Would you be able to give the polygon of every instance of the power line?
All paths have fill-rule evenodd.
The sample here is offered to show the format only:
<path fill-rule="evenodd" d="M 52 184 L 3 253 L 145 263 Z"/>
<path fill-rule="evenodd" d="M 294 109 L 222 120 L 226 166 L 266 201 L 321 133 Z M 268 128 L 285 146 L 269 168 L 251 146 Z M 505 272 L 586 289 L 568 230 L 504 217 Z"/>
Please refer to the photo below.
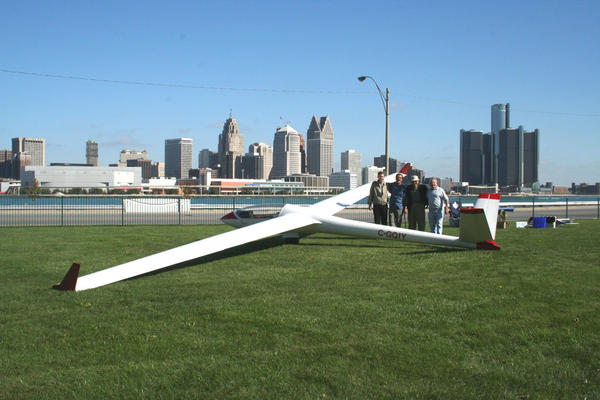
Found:
<path fill-rule="evenodd" d="M 367 94 L 372 92 L 362 91 L 342 91 L 320 90 L 279 89 L 251 88 L 222 87 L 195 85 L 149 82 L 106 79 L 88 77 L 65 75 L 31 72 L 1 69 L 0 72 L 40 77 L 98 82 L 103 83 L 123 84 L 130 85 L 147 86 L 192 89 L 196 89 L 220 91 L 233 91 L 256 92 L 281 93 L 325 94 Z"/>
<path fill-rule="evenodd" d="M 175 88 L 221 91 L 256 92 L 273 93 L 323 94 L 345 95 L 352 94 L 370 94 L 373 92 L 367 91 L 343 91 L 321 90 L 281 89 L 249 88 L 223 87 L 196 85 L 135 81 L 119 80 L 67 75 L 53 74 L 2 69 L 1 69 L 0 72 L 6 73 L 48 78 L 75 80 L 117 84 Z M 487 105 L 470 103 L 449 99 L 436 98 L 414 95 L 406 93 L 399 93 L 402 96 L 429 101 L 460 105 L 472 107 L 490 107 Z M 600 114 L 573 113 L 549 111 L 521 109 L 512 107 L 512 111 L 553 115 L 584 117 L 600 117 Z"/>

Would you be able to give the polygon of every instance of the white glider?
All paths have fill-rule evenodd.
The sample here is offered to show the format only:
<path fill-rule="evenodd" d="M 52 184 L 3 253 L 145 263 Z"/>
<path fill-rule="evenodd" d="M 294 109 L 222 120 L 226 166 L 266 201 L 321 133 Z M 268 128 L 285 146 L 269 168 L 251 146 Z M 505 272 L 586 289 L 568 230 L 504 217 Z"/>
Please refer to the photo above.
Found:
<path fill-rule="evenodd" d="M 266 238 L 282 234 L 286 238 L 296 242 L 300 236 L 317 232 L 321 232 L 377 239 L 382 239 L 475 249 L 500 249 L 494 242 L 500 195 L 494 194 L 481 194 L 473 208 L 461 208 L 460 232 L 458 237 L 430 233 L 364 222 L 350 220 L 334 216 L 338 212 L 368 195 L 371 182 L 357 188 L 329 198 L 308 207 L 285 205 L 277 215 L 270 218 L 246 218 L 240 210 L 233 211 L 222 218 L 223 222 L 240 228 L 99 271 L 79 277 L 80 265 L 74 262 L 61 283 L 52 286 L 56 289 L 78 291 L 95 288 L 176 265 L 185 262 Z M 395 173 L 386 177 L 386 182 L 393 182 Z M 406 174 L 408 166 L 402 172 Z"/>

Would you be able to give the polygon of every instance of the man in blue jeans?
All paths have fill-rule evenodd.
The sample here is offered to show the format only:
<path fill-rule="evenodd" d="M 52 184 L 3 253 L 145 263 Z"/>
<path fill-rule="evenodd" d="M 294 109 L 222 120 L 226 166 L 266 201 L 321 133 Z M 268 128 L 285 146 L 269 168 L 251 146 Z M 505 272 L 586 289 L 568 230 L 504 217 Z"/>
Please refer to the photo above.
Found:
<path fill-rule="evenodd" d="M 403 178 L 403 173 L 397 173 L 395 182 L 388 184 L 388 190 L 391 195 L 389 202 L 389 225 L 392 226 L 401 227 L 404 209 L 405 185 L 402 184 Z"/>
<path fill-rule="evenodd" d="M 449 200 L 444 190 L 438 186 L 438 182 L 436 178 L 432 178 L 430 182 L 431 187 L 427 194 L 429 209 L 429 222 L 432 233 L 442 234 L 443 226 L 443 222 L 444 214 L 449 214 Z"/>

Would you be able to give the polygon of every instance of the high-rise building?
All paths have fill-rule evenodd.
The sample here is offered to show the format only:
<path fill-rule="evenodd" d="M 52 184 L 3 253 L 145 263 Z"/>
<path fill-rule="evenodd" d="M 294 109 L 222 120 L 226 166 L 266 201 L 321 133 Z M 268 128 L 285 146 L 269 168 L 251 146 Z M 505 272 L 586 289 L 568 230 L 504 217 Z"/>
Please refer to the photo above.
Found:
<path fill-rule="evenodd" d="M 334 160 L 334 132 L 328 115 L 320 118 L 313 116 L 307 132 L 307 158 L 308 172 L 320 176 L 327 176 L 333 172 Z"/>
<path fill-rule="evenodd" d="M 192 138 L 177 138 L 175 139 L 169 139 L 165 140 L 165 173 L 166 177 L 174 177 L 180 179 L 187 179 L 189 176 L 189 171 L 192 167 Z"/>
<path fill-rule="evenodd" d="M 141 167 L 141 179 L 149 179 L 153 177 L 153 165 L 151 160 L 137 159 L 132 159 L 127 161 L 126 167 Z"/>
<path fill-rule="evenodd" d="M 231 115 L 225 122 L 222 133 L 219 136 L 218 150 L 220 169 L 220 178 L 242 178 L 242 166 L 244 151 L 244 140 L 243 136 L 240 132 L 237 122 Z"/>
<path fill-rule="evenodd" d="M 307 157 L 306 150 L 306 143 L 304 137 L 301 133 L 297 133 L 299 134 L 300 142 L 301 163 L 301 168 L 302 174 L 304 174 L 308 173 Z"/>
<path fill-rule="evenodd" d="M 251 179 L 269 179 L 273 165 L 273 147 L 262 143 L 254 143 L 249 146 L 248 152 L 244 157 L 244 177 Z"/>
<path fill-rule="evenodd" d="M 329 175 L 329 183 L 330 187 L 341 187 L 345 190 L 349 190 L 357 187 L 357 175 L 349 170 L 338 171 L 334 172 Z"/>
<path fill-rule="evenodd" d="M 468 182 L 472 185 L 488 185 L 492 180 L 492 153 L 491 149 L 492 143 L 492 134 L 483 134 L 483 132 L 478 130 L 460 130 L 460 154 L 459 171 L 460 181 L 464 182 Z"/>
<path fill-rule="evenodd" d="M 490 183 L 498 183 L 498 175 L 500 146 L 499 139 L 500 141 L 499 133 L 501 130 L 510 128 L 510 106 L 508 102 L 507 104 L 495 104 L 491 106 L 491 117 L 492 155 L 492 161 L 491 159 L 492 168 L 491 173 L 492 179 Z"/>
<path fill-rule="evenodd" d="M 86 163 L 91 165 L 94 166 L 98 166 L 98 144 L 96 141 L 92 140 L 88 140 L 86 143 Z"/>
<path fill-rule="evenodd" d="M 351 149 L 341 153 L 341 170 L 348 170 L 352 173 L 356 174 L 357 184 L 358 186 L 362 184 L 362 165 L 361 154 L 354 151 Z"/>
<path fill-rule="evenodd" d="M 10 178 L 12 175 L 12 154 L 11 150 L 0 150 L 0 178 Z"/>
<path fill-rule="evenodd" d="M 534 131 L 523 131 L 523 177 L 524 185 L 529 186 L 536 182 L 539 182 L 539 130 L 535 129 Z"/>
<path fill-rule="evenodd" d="M 529 132 L 524 130 L 523 125 L 518 128 L 501 130 L 499 133 L 499 151 L 498 174 L 498 183 L 502 186 L 515 186 L 518 188 L 525 186 L 529 186 L 538 181 L 539 159 L 539 129 Z"/>
<path fill-rule="evenodd" d="M 402 162 L 396 159 L 390 157 L 389 160 L 389 166 L 390 170 L 389 174 L 393 174 L 401 170 L 401 169 L 405 163 Z M 385 155 L 381 155 L 378 157 L 374 157 L 374 164 L 377 168 L 378 167 L 384 168 L 386 164 L 386 159 Z"/>
<path fill-rule="evenodd" d="M 12 158 L 16 157 L 18 153 L 27 153 L 30 157 L 30 164 L 26 165 L 41 166 L 45 166 L 45 139 L 37 138 L 26 138 L 18 137 L 12 139 Z"/>
<path fill-rule="evenodd" d="M 199 153 L 199 169 L 217 169 L 219 165 L 219 157 L 217 152 L 214 152 L 208 149 L 202 149 Z"/>
<path fill-rule="evenodd" d="M 148 155 L 146 150 L 139 151 L 130 149 L 123 149 L 125 150 L 121 150 L 120 155 L 119 162 L 122 166 L 126 166 L 128 160 L 144 160 L 148 159 Z"/>
<path fill-rule="evenodd" d="M 367 167 L 362 168 L 362 180 L 363 184 L 375 181 L 379 172 L 384 171 L 384 167 L 371 166 L 367 166 Z"/>
<path fill-rule="evenodd" d="M 301 173 L 301 164 L 300 141 L 299 133 L 288 125 L 283 126 L 285 127 L 280 127 L 275 133 L 273 144 L 273 167 L 271 173 L 271 178 L 281 178 L 289 175 Z"/>

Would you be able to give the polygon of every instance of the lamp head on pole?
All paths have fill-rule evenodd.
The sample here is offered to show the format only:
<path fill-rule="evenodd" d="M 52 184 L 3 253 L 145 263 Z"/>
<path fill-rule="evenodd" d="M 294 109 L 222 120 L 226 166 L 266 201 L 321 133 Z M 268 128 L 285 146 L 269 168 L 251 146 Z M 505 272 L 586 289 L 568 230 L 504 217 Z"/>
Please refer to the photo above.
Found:
<path fill-rule="evenodd" d="M 367 77 L 365 76 L 361 76 L 357 78 L 360 82 L 364 82 L 362 81 L 366 80 Z"/>

